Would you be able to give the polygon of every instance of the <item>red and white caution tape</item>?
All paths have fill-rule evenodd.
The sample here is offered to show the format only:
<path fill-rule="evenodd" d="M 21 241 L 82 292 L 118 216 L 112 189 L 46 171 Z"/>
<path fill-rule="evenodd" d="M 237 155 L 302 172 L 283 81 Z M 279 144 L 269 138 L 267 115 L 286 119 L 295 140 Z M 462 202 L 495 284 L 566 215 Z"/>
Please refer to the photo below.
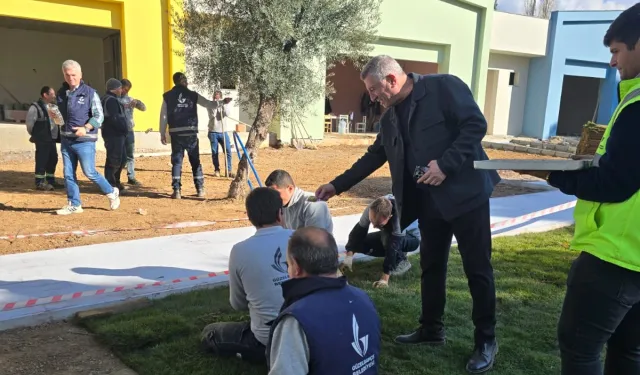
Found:
<path fill-rule="evenodd" d="M 503 229 L 512 226 L 527 222 L 534 219 L 551 214 L 566 210 L 575 207 L 577 201 L 573 201 L 566 203 L 538 211 L 514 218 L 498 222 L 491 224 L 491 230 Z"/>
<path fill-rule="evenodd" d="M 37 306 L 47 304 L 79 299 L 79 298 L 103 295 L 105 294 L 121 292 L 129 290 L 137 290 L 166 285 L 173 285 L 185 282 L 210 278 L 226 275 L 229 275 L 227 270 L 222 272 L 212 272 L 204 275 L 194 276 L 166 281 L 161 281 L 125 286 L 121 286 L 66 294 L 47 297 L 29 299 L 24 301 L 7 303 L 3 306 L 2 311 L 8 311 L 23 308 Z"/>
<path fill-rule="evenodd" d="M 194 276 L 168 281 L 161 281 L 150 283 L 145 283 L 127 286 L 121 286 L 82 292 L 78 292 L 67 294 L 48 297 L 34 298 L 25 301 L 5 303 L 1 311 L 8 311 L 23 308 L 71 300 L 88 297 L 120 292 L 127 290 L 137 290 L 152 287 L 175 284 L 183 282 L 192 281 L 201 279 L 212 278 L 229 274 L 228 270 L 226 271 L 209 273 L 204 275 Z M 491 230 L 501 229 L 526 222 L 543 216 L 559 212 L 576 206 L 576 201 L 566 203 L 545 209 L 514 218 L 495 223 L 491 225 Z M 198 226 L 216 222 L 188 222 L 184 223 L 171 224 L 163 227 L 182 228 L 192 225 Z M 247 219 L 228 219 L 238 221 Z M 80 233 L 88 233 L 92 231 L 83 231 Z"/>

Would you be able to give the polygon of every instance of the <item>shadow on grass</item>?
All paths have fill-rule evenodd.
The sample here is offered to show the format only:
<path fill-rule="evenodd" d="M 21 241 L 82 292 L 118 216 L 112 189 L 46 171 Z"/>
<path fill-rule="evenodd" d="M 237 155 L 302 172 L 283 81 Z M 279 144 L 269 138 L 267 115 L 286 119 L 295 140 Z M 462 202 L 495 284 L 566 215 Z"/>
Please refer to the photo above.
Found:
<path fill-rule="evenodd" d="M 575 255 L 567 249 L 572 229 L 562 229 L 553 232 L 498 238 L 494 244 L 494 262 L 498 300 L 498 337 L 501 347 L 494 375 L 544 375 L 560 371 L 556 345 L 556 324 L 563 298 L 566 273 Z M 228 288 L 220 288 L 209 290 L 201 290 L 154 301 L 151 307 L 125 314 L 87 320 L 81 322 L 140 375 L 266 374 L 266 369 L 246 364 L 236 359 L 217 359 L 203 353 L 199 345 L 199 333 L 206 324 L 219 321 L 241 321 L 249 318 L 245 315 L 232 311 L 228 303 Z M 464 365 L 472 348 L 473 326 L 471 320 L 471 300 L 458 251 L 453 249 L 451 255 L 448 277 L 448 297 L 445 319 L 447 327 L 448 345 L 439 348 L 398 346 L 392 342 L 396 335 L 409 332 L 418 326 L 420 305 L 419 257 L 412 257 L 413 268 L 403 277 L 392 278 L 390 287 L 384 290 L 372 289 L 370 284 L 380 276 L 381 263 L 377 261 L 356 265 L 357 271 L 349 276 L 352 284 L 366 290 L 375 302 L 383 322 L 381 368 L 381 374 L 464 374 Z"/>

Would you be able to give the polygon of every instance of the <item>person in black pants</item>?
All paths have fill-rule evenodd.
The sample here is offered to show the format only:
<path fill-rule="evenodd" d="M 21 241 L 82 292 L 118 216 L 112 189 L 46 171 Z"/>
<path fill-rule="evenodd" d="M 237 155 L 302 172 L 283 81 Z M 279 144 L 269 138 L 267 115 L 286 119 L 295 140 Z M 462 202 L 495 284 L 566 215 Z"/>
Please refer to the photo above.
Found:
<path fill-rule="evenodd" d="M 475 346 L 465 369 L 471 373 L 482 373 L 492 369 L 498 349 L 495 333 L 496 319 L 496 300 L 493 269 L 491 262 L 491 240 L 489 199 L 500 178 L 496 171 L 474 170 L 474 161 L 489 159 L 480 144 L 487 131 L 487 123 L 468 86 L 458 77 L 447 74 L 420 75 L 415 73 L 406 74 L 398 62 L 388 56 L 376 56 L 364 68 L 361 77 L 373 101 L 378 101 L 387 109 L 380 120 L 381 128 L 376 140 L 353 166 L 328 184 L 318 187 L 316 197 L 324 200 L 348 190 L 388 162 L 392 178 L 392 189 L 403 229 L 418 218 L 422 241 L 420 247 L 422 275 L 422 315 L 419 329 L 410 334 L 397 337 L 396 342 L 400 344 L 422 344 L 441 345 L 446 342 L 443 319 L 446 295 L 446 276 L 448 257 L 453 235 L 456 236 L 473 302 L 472 316 L 475 327 Z"/>
<path fill-rule="evenodd" d="M 123 167 L 123 161 L 126 157 L 125 148 L 126 137 L 128 132 L 128 125 L 124 108 L 118 99 L 122 92 L 122 83 L 115 78 L 111 78 L 106 82 L 107 92 L 102 99 L 102 103 L 104 112 L 104 121 L 101 128 L 107 154 L 105 166 L 105 177 L 111 185 L 122 191 L 126 188 L 121 182 L 120 178 Z"/>
<path fill-rule="evenodd" d="M 398 276 L 405 274 L 411 267 L 411 263 L 408 261 L 406 253 L 414 251 L 419 248 L 421 236 L 416 222 L 404 231 L 400 230 L 400 220 L 398 216 L 395 198 L 390 194 L 373 201 L 364 211 L 359 221 L 351 231 L 345 248 L 347 252 L 341 268 L 343 272 L 347 270 L 352 271 L 354 253 L 360 253 L 370 256 L 384 258 L 383 267 L 383 273 L 380 279 L 373 284 L 376 288 L 387 287 L 391 275 Z M 368 233 L 370 224 L 381 230 L 376 232 Z"/>
<path fill-rule="evenodd" d="M 49 117 L 49 106 L 55 106 L 56 100 L 56 95 L 54 90 L 48 86 L 44 86 L 40 92 L 40 99 L 36 102 L 32 103 L 27 113 L 26 120 L 27 131 L 30 135 L 30 142 L 35 143 L 35 181 L 36 189 L 46 191 L 54 190 L 56 188 L 62 188 L 65 186 L 57 183 L 54 176 L 58 161 L 58 157 L 56 143 L 59 139 L 59 126 Z"/>
<path fill-rule="evenodd" d="M 197 104 L 211 110 L 216 110 L 220 104 L 215 101 L 211 101 L 196 92 L 189 89 L 187 77 L 182 72 L 176 72 L 173 76 L 174 87 L 163 94 L 163 99 L 160 116 L 160 129 L 161 143 L 165 145 L 171 141 L 172 184 L 173 192 L 172 199 L 181 199 L 181 192 L 182 184 L 181 180 L 182 166 L 185 150 L 187 153 L 192 169 L 193 176 L 198 198 L 205 198 L 204 179 L 199 151 Z M 167 140 L 167 129 L 171 139 Z"/>

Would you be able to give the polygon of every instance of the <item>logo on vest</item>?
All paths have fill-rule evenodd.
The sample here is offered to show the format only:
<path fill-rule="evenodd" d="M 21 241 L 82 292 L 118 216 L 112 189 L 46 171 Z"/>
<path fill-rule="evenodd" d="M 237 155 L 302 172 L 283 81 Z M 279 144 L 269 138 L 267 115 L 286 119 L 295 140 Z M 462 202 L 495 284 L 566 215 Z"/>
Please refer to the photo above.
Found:
<path fill-rule="evenodd" d="M 85 97 L 83 96 L 79 96 L 77 102 L 77 104 L 82 105 L 86 104 L 85 103 Z"/>
<path fill-rule="evenodd" d="M 361 337 L 359 335 L 359 326 L 355 315 L 353 315 L 352 322 L 352 326 L 354 341 L 351 343 L 352 347 L 357 354 L 364 359 L 352 366 L 353 375 L 359 375 L 365 373 L 369 369 L 375 366 L 375 354 L 365 358 L 368 350 L 369 336 L 368 334 Z"/>
<path fill-rule="evenodd" d="M 286 266 L 283 267 L 282 256 L 282 252 L 280 247 L 278 247 L 274 255 L 273 265 L 272 263 L 271 267 L 279 273 L 286 275 L 277 277 L 272 280 L 275 286 L 279 286 L 280 285 L 289 278 Z"/>
<path fill-rule="evenodd" d="M 189 103 L 185 103 L 187 102 L 187 98 L 183 98 L 182 93 L 180 93 L 178 98 L 177 101 L 178 101 L 177 106 L 179 108 L 187 108 L 189 107 Z"/>

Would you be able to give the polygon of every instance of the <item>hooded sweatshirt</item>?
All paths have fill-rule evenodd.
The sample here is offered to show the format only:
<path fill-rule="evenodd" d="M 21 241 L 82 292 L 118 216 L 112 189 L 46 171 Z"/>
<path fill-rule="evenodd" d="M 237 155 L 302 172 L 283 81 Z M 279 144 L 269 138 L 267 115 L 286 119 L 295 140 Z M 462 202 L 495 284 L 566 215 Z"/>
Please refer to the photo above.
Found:
<path fill-rule="evenodd" d="M 304 191 L 300 188 L 296 187 L 292 196 L 288 204 L 283 209 L 284 220 L 286 228 L 294 230 L 303 227 L 310 226 L 322 228 L 332 233 L 333 229 L 332 218 L 327 203 L 323 201 L 315 201 L 315 195 Z"/>

